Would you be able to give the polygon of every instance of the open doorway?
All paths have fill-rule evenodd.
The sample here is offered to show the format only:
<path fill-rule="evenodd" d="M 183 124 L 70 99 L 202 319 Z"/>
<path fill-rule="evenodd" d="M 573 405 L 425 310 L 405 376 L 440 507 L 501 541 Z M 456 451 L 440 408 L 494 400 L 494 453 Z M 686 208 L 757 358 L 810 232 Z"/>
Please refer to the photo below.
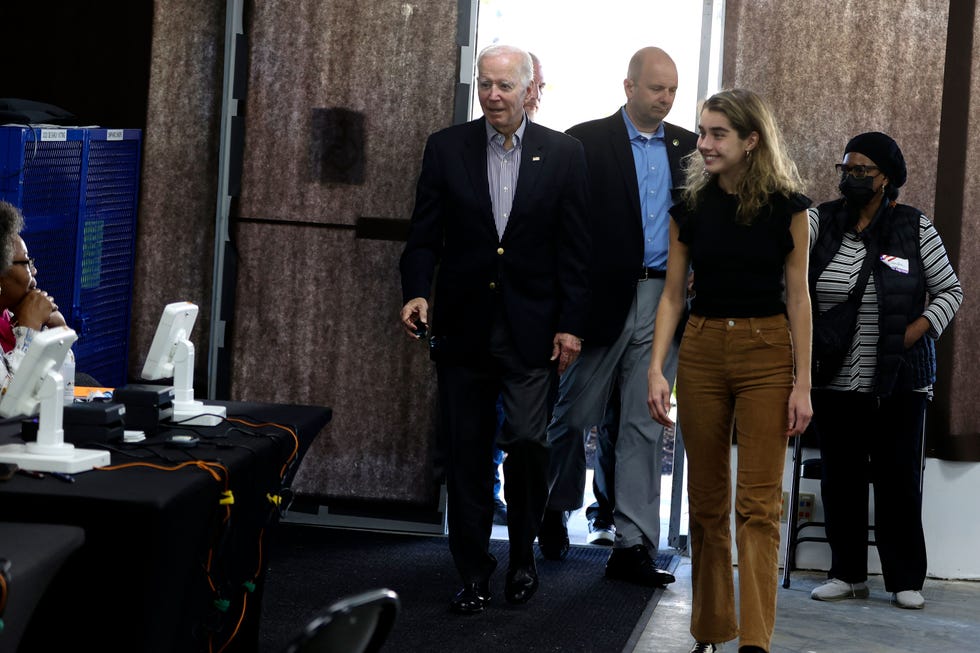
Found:
<path fill-rule="evenodd" d="M 561 132 L 578 123 L 610 115 L 625 101 L 623 82 L 630 56 L 643 46 L 658 46 L 670 54 L 678 68 L 679 88 L 668 121 L 691 130 L 695 128 L 698 102 L 718 89 L 720 81 L 721 40 L 725 0 L 607 0 L 599 4 L 593 0 L 564 0 L 561 4 L 520 0 L 472 0 L 478 5 L 474 54 L 493 43 L 506 43 L 533 52 L 541 61 L 546 74 L 547 91 L 536 121 Z M 482 115 L 474 94 L 471 100 L 471 117 Z"/>
<path fill-rule="evenodd" d="M 679 83 L 677 94 L 667 121 L 694 131 L 699 102 L 720 88 L 725 0 L 607 0 L 601 4 L 590 0 L 564 0 L 561 4 L 520 0 L 471 0 L 473 46 L 469 54 L 471 68 L 479 51 L 495 43 L 507 43 L 534 53 L 540 61 L 547 84 L 535 122 L 560 131 L 585 121 L 606 117 L 614 113 L 625 101 L 623 83 L 631 55 L 644 46 L 656 46 L 665 50 L 677 64 Z M 664 432 L 664 457 L 661 499 L 661 547 L 687 548 L 687 520 L 683 444 L 672 428 Z M 585 508 L 571 515 L 568 526 L 572 543 L 584 544 L 589 536 Z M 596 439 L 594 430 L 587 438 L 588 466 L 585 506 L 593 501 L 592 486 Z M 472 82 L 468 118 L 482 115 Z M 506 537 L 506 530 L 495 527 L 501 537 Z"/>

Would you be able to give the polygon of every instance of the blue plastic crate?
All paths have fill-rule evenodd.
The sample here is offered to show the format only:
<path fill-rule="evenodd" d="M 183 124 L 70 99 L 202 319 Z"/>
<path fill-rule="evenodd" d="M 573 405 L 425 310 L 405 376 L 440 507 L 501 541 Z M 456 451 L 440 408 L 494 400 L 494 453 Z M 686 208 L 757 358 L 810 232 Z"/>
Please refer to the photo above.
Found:
<path fill-rule="evenodd" d="M 105 385 L 116 386 L 126 384 L 141 150 L 141 130 L 90 128 L 42 128 L 34 126 L 0 127 L 0 197 L 20 207 L 26 218 L 24 237 L 31 254 L 37 259 L 39 285 L 54 296 L 71 327 L 80 335 L 75 347 L 76 369 L 91 375 Z"/>

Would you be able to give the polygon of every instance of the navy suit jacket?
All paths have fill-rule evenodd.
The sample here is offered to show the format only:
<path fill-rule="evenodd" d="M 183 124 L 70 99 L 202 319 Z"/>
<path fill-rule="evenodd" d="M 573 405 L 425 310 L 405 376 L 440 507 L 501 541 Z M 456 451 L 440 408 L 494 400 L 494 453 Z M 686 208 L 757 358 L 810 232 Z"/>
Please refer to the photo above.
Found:
<path fill-rule="evenodd" d="M 584 336 L 589 294 L 588 267 L 591 255 L 587 208 L 586 165 L 581 143 L 566 135 L 528 121 L 522 143 L 521 164 L 511 214 L 502 238 L 498 239 L 492 211 L 487 172 L 487 138 L 484 118 L 442 130 L 430 136 L 425 148 L 408 239 L 400 261 L 403 300 L 429 296 L 434 275 L 436 279 L 432 313 L 433 351 L 435 359 L 465 363 L 487 353 L 495 303 L 500 302 L 518 353 L 529 366 L 548 366 L 554 337 L 558 331 Z"/>
<path fill-rule="evenodd" d="M 587 344 L 607 345 L 612 343 L 622 331 L 644 263 L 644 241 L 638 184 L 629 136 L 621 112 L 617 111 L 612 116 L 579 124 L 570 128 L 567 132 L 583 143 L 587 159 L 590 191 L 590 218 L 592 223 L 593 255 L 591 274 L 591 309 L 585 337 Z M 678 189 L 685 183 L 681 158 L 696 148 L 697 134 L 664 121 L 665 138 L 672 182 L 672 195 L 675 202 L 678 198 Z"/>

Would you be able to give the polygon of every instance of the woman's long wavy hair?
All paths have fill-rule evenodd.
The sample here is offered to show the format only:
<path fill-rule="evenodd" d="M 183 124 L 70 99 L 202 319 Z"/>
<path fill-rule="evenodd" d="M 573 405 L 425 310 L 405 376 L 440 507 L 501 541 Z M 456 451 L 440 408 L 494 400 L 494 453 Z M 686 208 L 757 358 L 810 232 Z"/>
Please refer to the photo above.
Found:
<path fill-rule="evenodd" d="M 771 194 L 789 195 L 804 190 L 804 185 L 795 164 L 786 152 L 779 129 L 768 106 L 758 94 L 746 89 L 731 89 L 718 92 L 704 102 L 701 111 L 713 111 L 725 115 L 740 138 L 745 139 L 754 131 L 759 135 L 758 143 L 747 159 L 745 172 L 738 181 L 735 190 L 739 203 L 736 219 L 741 224 L 750 224 L 768 202 Z M 703 192 L 715 176 L 705 171 L 704 160 L 696 149 L 686 157 L 686 180 L 681 197 L 692 211 L 697 207 Z"/>

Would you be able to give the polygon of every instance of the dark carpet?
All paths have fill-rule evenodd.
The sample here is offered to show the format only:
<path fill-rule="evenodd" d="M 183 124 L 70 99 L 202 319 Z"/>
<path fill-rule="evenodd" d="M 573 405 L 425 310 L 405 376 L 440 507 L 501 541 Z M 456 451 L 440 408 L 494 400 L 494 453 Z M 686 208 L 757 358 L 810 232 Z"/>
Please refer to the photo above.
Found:
<path fill-rule="evenodd" d="M 463 651 L 470 653 L 545 652 L 620 652 L 644 627 L 662 591 L 605 579 L 603 572 L 609 548 L 574 546 L 565 562 L 537 559 L 541 586 L 528 605 L 510 606 L 502 597 L 509 545 L 503 541 L 491 541 L 491 550 L 498 560 L 498 567 L 491 581 L 492 601 L 484 613 L 468 617 L 449 613 L 447 604 L 460 586 L 445 538 L 281 524 L 270 539 L 269 561 L 261 610 L 260 653 L 279 653 L 296 632 L 319 611 L 340 598 L 376 588 L 393 589 L 400 597 L 401 611 L 383 650 L 392 652 Z M 656 562 L 672 571 L 678 566 L 676 557 L 662 554 Z"/>

